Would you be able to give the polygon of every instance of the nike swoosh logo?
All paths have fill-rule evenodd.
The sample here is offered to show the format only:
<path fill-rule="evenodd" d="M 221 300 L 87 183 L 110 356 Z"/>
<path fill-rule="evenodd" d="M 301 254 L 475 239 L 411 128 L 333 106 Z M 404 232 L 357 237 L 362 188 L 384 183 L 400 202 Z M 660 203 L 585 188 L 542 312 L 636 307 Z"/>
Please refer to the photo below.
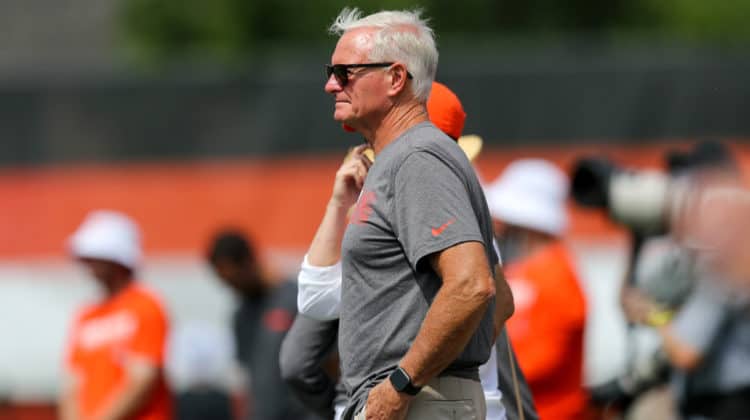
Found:
<path fill-rule="evenodd" d="M 432 228 L 432 234 L 435 238 L 436 237 L 443 233 L 443 232 L 447 227 L 455 222 L 455 219 L 450 220 L 439 227 L 437 228 Z"/>

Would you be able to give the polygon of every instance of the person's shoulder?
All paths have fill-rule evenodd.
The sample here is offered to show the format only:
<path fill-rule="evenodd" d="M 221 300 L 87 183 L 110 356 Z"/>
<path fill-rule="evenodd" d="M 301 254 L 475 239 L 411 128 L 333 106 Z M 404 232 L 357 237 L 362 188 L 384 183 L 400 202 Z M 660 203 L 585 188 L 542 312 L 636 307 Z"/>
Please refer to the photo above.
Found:
<path fill-rule="evenodd" d="M 409 137 L 407 144 L 409 148 L 415 151 L 447 151 L 453 148 L 452 146 L 457 147 L 456 142 L 438 128 L 431 123 L 427 122 L 416 126 L 408 133 Z"/>
<path fill-rule="evenodd" d="M 127 293 L 128 293 L 128 299 L 135 301 L 144 302 L 153 304 L 157 305 L 161 305 L 161 297 L 154 290 L 147 286 L 139 282 L 135 282 L 129 286 Z"/>
<path fill-rule="evenodd" d="M 123 304 L 137 310 L 164 315 L 166 314 L 165 306 L 160 296 L 154 291 L 148 287 L 138 282 L 136 282 L 129 286 Z"/>
<path fill-rule="evenodd" d="M 559 242 L 555 241 L 509 264 L 507 270 L 514 273 L 537 280 L 547 280 L 569 274 L 570 268 L 570 258 L 567 249 Z"/>
<path fill-rule="evenodd" d="M 90 318 L 96 317 L 99 312 L 100 312 L 101 304 L 97 303 L 88 303 L 77 309 L 73 317 L 73 323 L 81 323 L 85 321 Z"/>
<path fill-rule="evenodd" d="M 419 132 L 415 133 L 413 137 L 408 139 L 405 143 L 401 155 L 401 161 L 396 165 L 399 169 L 410 162 L 420 162 L 427 165 L 429 161 L 433 164 L 440 164 L 452 167 L 462 166 L 462 161 L 465 160 L 465 156 L 455 141 L 433 126 L 422 127 L 424 135 L 419 135 Z"/>
<path fill-rule="evenodd" d="M 285 279 L 279 283 L 276 287 L 276 293 L 281 299 L 286 298 L 293 297 L 296 303 L 296 299 L 298 291 L 298 287 L 297 283 L 295 279 Z"/>

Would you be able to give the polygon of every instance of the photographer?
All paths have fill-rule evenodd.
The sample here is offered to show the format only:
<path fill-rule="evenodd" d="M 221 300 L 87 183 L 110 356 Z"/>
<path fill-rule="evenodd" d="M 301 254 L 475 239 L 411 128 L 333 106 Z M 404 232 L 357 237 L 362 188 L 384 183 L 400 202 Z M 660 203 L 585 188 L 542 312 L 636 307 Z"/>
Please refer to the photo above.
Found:
<path fill-rule="evenodd" d="M 659 321 L 660 307 L 646 295 L 631 296 L 627 311 L 631 320 L 655 327 L 662 341 L 662 347 L 673 368 L 672 382 L 681 413 L 687 419 L 699 418 L 729 420 L 747 419 L 750 412 L 750 364 L 746 363 L 750 355 L 750 315 L 747 297 L 736 294 L 708 274 L 701 278 L 691 296 L 672 320 Z M 631 303 L 638 299 L 637 306 Z"/>
<path fill-rule="evenodd" d="M 750 325 L 745 300 L 715 280 L 715 271 L 705 263 L 705 253 L 699 253 L 692 242 L 686 241 L 685 231 L 690 213 L 695 202 L 700 200 L 702 186 L 715 180 L 736 176 L 736 168 L 728 151 L 719 143 L 703 142 L 687 153 L 673 152 L 667 155 L 670 177 L 660 177 L 645 172 L 627 173 L 612 166 L 602 173 L 599 165 L 599 193 L 603 193 L 603 202 L 613 219 L 630 228 L 635 238 L 631 263 L 622 293 L 623 309 L 629 321 L 654 328 L 661 340 L 661 348 L 653 358 L 657 361 L 649 372 L 630 371 L 623 377 L 593 392 L 600 401 L 608 399 L 629 402 L 669 375 L 681 415 L 687 419 L 747 419 L 750 381 L 750 365 L 744 362 L 750 357 Z M 590 162 L 579 166 L 574 177 L 574 197 L 584 204 L 592 205 L 591 189 L 582 188 L 581 181 L 591 181 Z M 657 240 L 666 241 L 668 252 L 656 257 L 639 251 Z M 670 233 L 666 238 L 654 239 L 653 233 Z"/>
<path fill-rule="evenodd" d="M 669 359 L 684 372 L 677 376 L 680 393 L 680 408 L 686 418 L 703 418 L 729 420 L 749 418 L 750 408 L 750 331 L 750 290 L 747 286 L 750 275 L 748 268 L 748 212 L 750 208 L 750 194 L 732 177 L 715 177 L 702 185 L 697 198 L 687 210 L 686 215 L 676 227 L 682 242 L 694 250 L 706 274 L 685 306 L 670 324 L 659 329 Z"/>

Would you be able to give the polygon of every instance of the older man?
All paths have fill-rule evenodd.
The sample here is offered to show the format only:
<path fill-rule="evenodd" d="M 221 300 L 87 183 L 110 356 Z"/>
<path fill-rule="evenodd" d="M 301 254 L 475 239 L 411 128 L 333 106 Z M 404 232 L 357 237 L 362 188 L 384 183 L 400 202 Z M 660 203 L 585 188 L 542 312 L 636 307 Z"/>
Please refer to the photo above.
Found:
<path fill-rule="evenodd" d="M 340 308 L 342 279 L 340 262 L 331 267 L 314 267 L 307 262 L 320 253 L 330 253 L 331 249 L 323 249 L 319 246 L 312 246 L 304 259 L 298 278 L 298 302 L 300 313 L 284 342 L 280 358 L 280 365 L 283 375 L 310 407 L 326 406 L 329 411 L 333 398 L 332 385 L 326 386 L 330 381 L 320 366 L 320 361 L 326 354 L 327 346 L 332 346 L 337 333 Z M 481 382 L 484 390 L 487 410 L 487 420 L 513 420 L 521 417 L 521 410 L 526 420 L 538 419 L 527 382 L 516 361 L 508 342 L 508 335 L 504 331 L 498 336 L 496 346 L 498 355 L 492 354 L 490 360 L 479 368 Z M 458 97 L 446 86 L 438 82 L 434 82 L 426 105 L 431 122 L 458 143 L 471 162 L 478 155 L 476 144 L 471 142 L 471 137 L 462 137 L 466 114 Z M 335 405 L 336 419 L 340 419 L 346 404 L 346 396 L 340 395 Z M 496 303 L 496 308 L 501 310 L 500 317 L 504 316 L 504 305 Z M 522 406 L 514 396 L 517 392 L 521 395 Z M 498 271 L 498 281 L 503 281 L 502 271 Z M 324 244 L 339 249 L 341 244 Z"/>
<path fill-rule="evenodd" d="M 335 98 L 334 119 L 361 133 L 378 158 L 374 164 L 362 155 L 366 145 L 355 148 L 355 158 L 338 170 L 331 199 L 311 247 L 334 250 L 309 256 L 311 266 L 331 266 L 341 259 L 343 280 L 339 338 L 343 380 L 351 399 L 343 418 L 363 419 L 428 419 L 485 417 L 485 404 L 477 368 L 489 358 L 494 338 L 493 321 L 495 285 L 492 268 L 498 261 L 492 246 L 492 223 L 480 185 L 468 159 L 455 142 L 429 122 L 425 104 L 435 75 L 438 56 L 431 30 L 415 12 L 382 12 L 362 18 L 358 10 L 343 10 L 330 29 L 341 36 L 327 68 L 329 77 L 324 89 Z M 503 302 L 510 302 L 508 287 L 502 287 Z M 512 311 L 512 302 L 505 313 L 496 323 L 504 321 Z M 324 245 L 341 241 L 341 248 Z M 350 219 L 346 212 L 356 203 Z"/>

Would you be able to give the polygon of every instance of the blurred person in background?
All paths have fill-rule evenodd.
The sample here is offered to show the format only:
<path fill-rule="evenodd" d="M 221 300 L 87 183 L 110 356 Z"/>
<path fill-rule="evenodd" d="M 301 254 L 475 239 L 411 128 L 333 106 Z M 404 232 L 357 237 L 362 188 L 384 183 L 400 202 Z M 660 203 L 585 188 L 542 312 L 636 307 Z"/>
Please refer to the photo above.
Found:
<path fill-rule="evenodd" d="M 314 413 L 321 419 L 327 419 L 340 418 L 341 412 L 346 403 L 346 393 L 342 386 L 337 387 L 338 369 L 327 369 L 329 361 L 338 363 L 338 358 L 336 352 L 336 343 L 338 328 L 338 320 L 317 320 L 302 313 L 298 313 L 289 332 L 283 341 L 279 357 L 280 368 L 282 377 L 291 390 L 307 409 Z"/>
<path fill-rule="evenodd" d="M 247 399 L 249 420 L 297 420 L 306 418 L 306 412 L 292 395 L 282 378 L 279 366 L 279 355 L 282 342 L 291 326 L 296 314 L 296 282 L 275 280 L 264 274 L 255 249 L 245 235 L 238 231 L 226 230 L 216 234 L 209 247 L 208 260 L 218 278 L 235 292 L 240 301 L 239 306 L 234 313 L 232 325 L 236 347 L 236 357 L 247 371 L 248 385 Z"/>
<path fill-rule="evenodd" d="M 653 328 L 661 339 L 661 348 L 672 368 L 672 384 L 680 415 L 685 419 L 741 420 L 749 418 L 750 412 L 750 332 L 750 290 L 737 289 L 714 264 L 699 256 L 699 277 L 693 291 L 674 316 L 665 312 L 664 307 L 645 294 L 632 290 L 625 302 L 628 320 Z"/>
<path fill-rule="evenodd" d="M 330 405 L 334 398 L 327 390 L 332 388 L 317 385 L 325 382 L 322 371 L 321 365 L 322 359 L 335 342 L 341 299 L 341 261 L 332 266 L 320 267 L 309 265 L 308 256 L 321 251 L 320 247 L 311 248 L 303 261 L 299 275 L 299 287 L 298 302 L 300 313 L 283 345 L 281 360 L 282 372 L 289 372 L 288 379 L 302 395 L 303 401 L 318 399 Z M 517 420 L 522 411 L 526 420 L 538 419 L 528 386 L 509 345 L 507 335 L 503 330 L 497 340 L 499 359 L 493 351 L 489 361 L 480 367 L 480 375 L 487 405 L 487 420 Z M 476 136 L 462 137 L 466 114 L 458 97 L 446 86 L 438 82 L 434 82 L 426 105 L 430 121 L 458 143 L 471 162 L 476 158 L 481 148 L 481 139 Z M 346 403 L 346 395 L 339 395 L 336 401 L 336 419 L 340 418 Z M 341 247 L 340 243 L 324 243 L 324 245 Z M 311 317 L 316 324 L 309 325 Z"/>
<path fill-rule="evenodd" d="M 740 290 L 750 289 L 750 191 L 740 179 L 725 179 L 708 182 L 700 192 L 700 197 L 694 204 L 682 223 L 685 240 L 689 245 L 693 245 L 715 273 L 719 274 L 728 287 Z"/>
<path fill-rule="evenodd" d="M 514 296 L 516 311 L 506 324 L 511 343 L 518 351 L 518 360 L 528 382 L 541 419 L 584 419 L 587 415 L 588 396 L 583 386 L 583 369 L 584 333 L 586 322 L 586 303 L 571 255 L 561 239 L 567 225 L 567 211 L 565 206 L 568 189 L 567 176 L 552 164 L 541 159 L 523 159 L 511 163 L 497 179 L 487 187 L 488 204 L 495 224 L 495 232 L 505 265 L 505 273 Z"/>
<path fill-rule="evenodd" d="M 737 177 L 737 167 L 729 150 L 719 142 L 709 140 L 699 142 L 689 149 L 671 149 L 664 156 L 666 173 L 649 169 L 621 168 L 605 159 L 598 157 L 581 159 L 573 172 L 573 196 L 580 204 L 605 210 L 608 217 L 625 227 L 631 238 L 631 248 L 620 292 L 622 309 L 629 320 L 625 371 L 612 380 L 590 388 L 593 400 L 635 416 L 640 415 L 667 417 L 674 412 L 671 393 L 668 385 L 672 367 L 668 357 L 658 343 L 645 342 L 640 339 L 650 337 L 637 320 L 642 317 L 642 308 L 659 307 L 659 312 L 651 312 L 649 323 L 664 324 L 676 313 L 691 295 L 701 275 L 696 250 L 684 239 L 687 235 L 683 233 L 687 213 L 705 185 L 717 180 Z"/>
<path fill-rule="evenodd" d="M 486 408 L 477 368 L 490 357 L 495 331 L 495 282 L 493 269 L 498 260 L 492 246 L 492 226 L 481 186 L 468 159 L 458 146 L 428 120 L 426 105 L 437 66 L 437 53 L 432 32 L 418 12 L 386 11 L 363 17 L 358 10 L 343 9 L 330 29 L 340 36 L 329 64 L 325 89 L 335 100 L 334 119 L 350 126 L 363 135 L 376 156 L 373 164 L 363 155 L 366 145 L 359 146 L 337 173 L 332 196 L 310 249 L 321 248 L 320 254 L 307 253 L 310 265 L 327 268 L 342 260 L 342 283 L 339 338 L 343 382 L 350 397 L 343 419 L 399 418 L 426 419 L 485 417 Z M 502 287 L 500 303 L 504 305 L 503 321 L 513 312 L 509 290 Z M 350 218 L 347 213 L 356 204 Z"/>
<path fill-rule="evenodd" d="M 627 288 L 623 296 L 623 309 L 629 321 L 653 328 L 661 339 L 661 352 L 672 367 L 671 384 L 679 413 L 683 419 L 717 419 L 728 420 L 747 419 L 750 412 L 750 292 L 733 286 L 737 284 L 731 279 L 740 273 L 732 269 L 743 251 L 735 240 L 748 219 L 739 215 L 743 212 L 728 212 L 721 206 L 713 206 L 730 198 L 737 204 L 743 200 L 734 200 L 741 195 L 737 186 L 739 172 L 728 150 L 716 142 L 703 142 L 681 159 L 688 170 L 684 175 L 690 187 L 670 219 L 670 238 L 692 267 L 693 287 L 678 307 L 673 308 L 666 305 L 646 289 L 639 287 Z"/>
<path fill-rule="evenodd" d="M 59 403 L 61 420 L 114 420 L 118 419 L 165 420 L 172 418 L 171 398 L 164 375 L 165 346 L 169 325 L 164 308 L 156 296 L 135 280 L 135 274 L 141 261 L 140 235 L 136 224 L 124 214 L 100 210 L 89 214 L 70 240 L 71 254 L 86 267 L 104 292 L 101 300 L 83 309 L 74 322 L 69 339 L 67 362 L 67 373 Z"/>
<path fill-rule="evenodd" d="M 231 339 L 214 325 L 193 322 L 181 326 L 172 335 L 169 342 L 167 370 L 175 392 L 175 420 L 235 420 L 233 401 L 231 394 L 228 390 L 227 377 L 230 372 L 231 362 Z"/>

